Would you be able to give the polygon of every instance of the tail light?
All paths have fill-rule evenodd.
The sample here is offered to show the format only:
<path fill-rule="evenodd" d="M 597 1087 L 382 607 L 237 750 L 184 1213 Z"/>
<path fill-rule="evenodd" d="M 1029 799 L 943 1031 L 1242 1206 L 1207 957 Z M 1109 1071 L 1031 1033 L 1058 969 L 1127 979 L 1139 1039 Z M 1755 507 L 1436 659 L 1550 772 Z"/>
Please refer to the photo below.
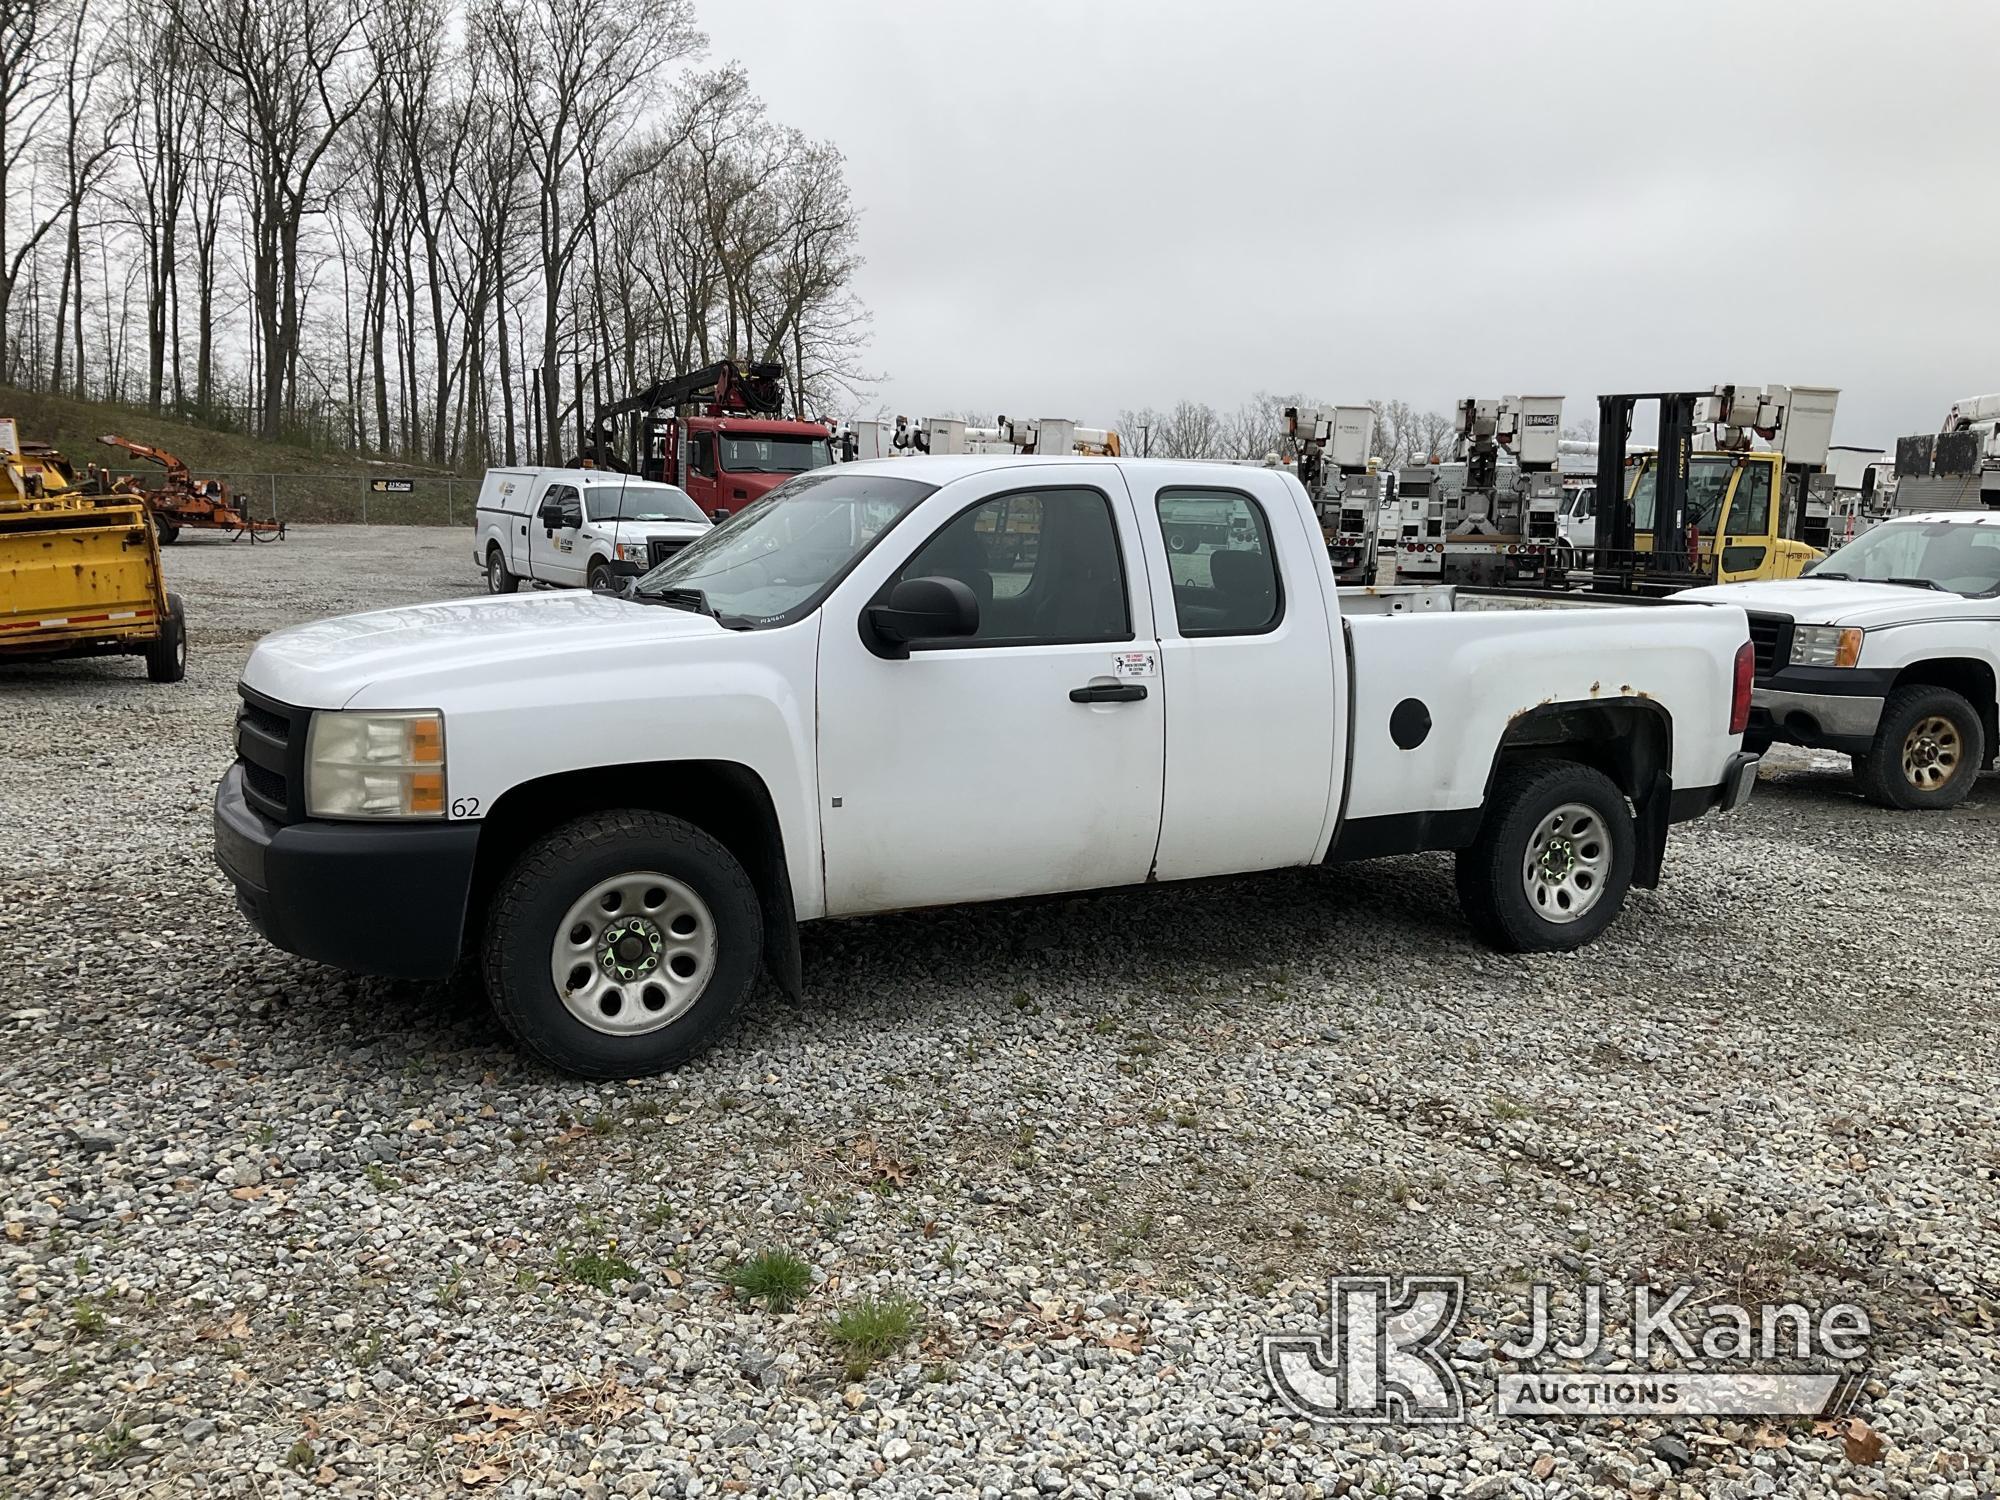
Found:
<path fill-rule="evenodd" d="M 1746 731 L 1749 721 L 1755 666 L 1755 654 L 1753 644 L 1748 639 L 1739 646 L 1734 662 L 1729 731 L 1733 735 L 1740 735 Z"/>

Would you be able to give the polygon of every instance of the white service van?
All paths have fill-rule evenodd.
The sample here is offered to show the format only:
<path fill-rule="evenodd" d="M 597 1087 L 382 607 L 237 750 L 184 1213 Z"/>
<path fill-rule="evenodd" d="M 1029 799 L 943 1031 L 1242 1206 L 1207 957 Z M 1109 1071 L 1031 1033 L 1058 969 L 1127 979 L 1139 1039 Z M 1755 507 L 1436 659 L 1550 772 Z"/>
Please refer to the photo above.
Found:
<path fill-rule="evenodd" d="M 604 588 L 623 577 L 637 577 L 669 558 L 714 524 L 679 487 L 594 469 L 504 468 L 486 471 L 475 512 L 475 559 L 485 572 L 489 593 L 512 594 L 523 579 L 555 586 Z"/>

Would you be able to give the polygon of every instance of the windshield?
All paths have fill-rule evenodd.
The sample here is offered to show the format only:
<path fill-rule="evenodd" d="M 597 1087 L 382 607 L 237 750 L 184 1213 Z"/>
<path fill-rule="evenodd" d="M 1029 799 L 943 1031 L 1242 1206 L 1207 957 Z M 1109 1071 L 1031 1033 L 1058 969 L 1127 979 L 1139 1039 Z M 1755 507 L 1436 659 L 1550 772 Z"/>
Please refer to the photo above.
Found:
<path fill-rule="evenodd" d="M 1905 583 L 1920 587 L 1927 586 L 1967 596 L 1985 596 L 2000 592 L 2000 525 L 1975 522 L 1933 521 L 1890 521 L 1874 527 L 1809 569 L 1805 577 Z"/>
<path fill-rule="evenodd" d="M 766 436 L 733 436 L 725 434 L 721 439 L 721 468 L 727 473 L 774 473 L 797 474 L 832 464 L 831 442 L 825 438 Z"/>
<path fill-rule="evenodd" d="M 1695 526 L 1701 535 L 1713 536 L 1736 460 L 1726 456 L 1710 456 L 1691 459 L 1687 487 L 1687 521 Z M 1649 536 L 1655 525 L 1656 465 L 1647 463 L 1632 494 L 1635 534 Z"/>
<path fill-rule="evenodd" d="M 639 594 L 662 594 L 677 590 L 698 590 L 709 609 L 731 626 L 761 628 L 790 623 L 808 613 L 888 529 L 937 487 L 877 473 L 855 474 L 835 469 L 803 475 L 775 488 L 644 576 L 635 585 Z"/>
<path fill-rule="evenodd" d="M 595 485 L 586 489 L 587 513 L 593 521 L 706 521 L 707 517 L 689 496 L 677 487 L 647 483 L 634 483 L 623 486 Z"/>

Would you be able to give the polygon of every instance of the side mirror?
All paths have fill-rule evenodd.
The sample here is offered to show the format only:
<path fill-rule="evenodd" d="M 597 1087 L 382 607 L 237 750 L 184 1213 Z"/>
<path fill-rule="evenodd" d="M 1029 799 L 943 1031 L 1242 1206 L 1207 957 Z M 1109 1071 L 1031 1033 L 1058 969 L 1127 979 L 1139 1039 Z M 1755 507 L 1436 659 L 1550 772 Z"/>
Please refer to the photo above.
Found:
<path fill-rule="evenodd" d="M 538 520 L 548 531 L 557 529 L 563 524 L 561 503 L 557 501 L 544 502 L 538 511 Z"/>
<path fill-rule="evenodd" d="M 712 511 L 710 518 L 713 524 L 720 525 L 727 521 L 730 517 L 730 513 L 727 509 L 719 507 Z"/>
<path fill-rule="evenodd" d="M 958 579 L 945 577 L 909 578 L 895 585 L 886 602 L 870 605 L 864 612 L 865 629 L 874 637 L 870 644 L 877 654 L 899 659 L 906 657 L 911 642 L 971 636 L 979 627 L 978 599 L 967 585 Z"/>

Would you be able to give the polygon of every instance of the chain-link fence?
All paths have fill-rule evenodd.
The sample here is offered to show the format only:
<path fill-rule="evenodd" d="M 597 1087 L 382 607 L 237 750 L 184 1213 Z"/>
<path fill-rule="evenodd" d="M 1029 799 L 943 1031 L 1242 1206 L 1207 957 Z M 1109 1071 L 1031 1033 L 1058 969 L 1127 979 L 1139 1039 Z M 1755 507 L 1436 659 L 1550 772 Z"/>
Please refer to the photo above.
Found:
<path fill-rule="evenodd" d="M 228 487 L 239 508 L 252 519 L 300 523 L 440 525 L 470 525 L 480 480 L 450 475 L 383 477 L 360 475 L 265 474 L 222 471 L 195 471 L 195 481 L 220 480 Z"/>

